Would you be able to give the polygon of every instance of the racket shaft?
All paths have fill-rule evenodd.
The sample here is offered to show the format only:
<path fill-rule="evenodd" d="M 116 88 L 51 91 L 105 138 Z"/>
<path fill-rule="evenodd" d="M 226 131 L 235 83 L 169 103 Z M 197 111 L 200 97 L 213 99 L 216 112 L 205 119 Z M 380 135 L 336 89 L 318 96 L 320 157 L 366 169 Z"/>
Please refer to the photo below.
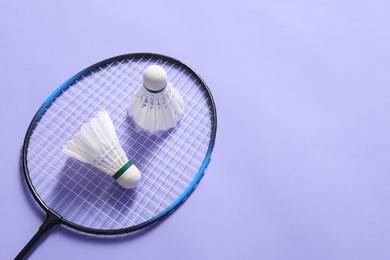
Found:
<path fill-rule="evenodd" d="M 16 260 L 23 259 L 24 259 L 24 257 L 36 243 L 44 233 L 46 233 L 52 226 L 61 222 L 61 217 L 60 217 L 53 212 L 48 210 L 46 218 L 44 222 L 40 227 L 38 231 L 31 239 L 26 245 L 15 258 Z"/>

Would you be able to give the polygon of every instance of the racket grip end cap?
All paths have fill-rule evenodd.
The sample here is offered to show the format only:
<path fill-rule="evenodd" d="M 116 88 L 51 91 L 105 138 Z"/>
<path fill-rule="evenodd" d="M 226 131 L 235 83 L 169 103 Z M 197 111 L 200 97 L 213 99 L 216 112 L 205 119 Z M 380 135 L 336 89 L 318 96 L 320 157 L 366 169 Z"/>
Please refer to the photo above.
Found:
<path fill-rule="evenodd" d="M 128 189 L 135 188 L 139 183 L 141 179 L 141 174 L 138 168 L 133 164 L 116 180 L 122 187 Z"/>

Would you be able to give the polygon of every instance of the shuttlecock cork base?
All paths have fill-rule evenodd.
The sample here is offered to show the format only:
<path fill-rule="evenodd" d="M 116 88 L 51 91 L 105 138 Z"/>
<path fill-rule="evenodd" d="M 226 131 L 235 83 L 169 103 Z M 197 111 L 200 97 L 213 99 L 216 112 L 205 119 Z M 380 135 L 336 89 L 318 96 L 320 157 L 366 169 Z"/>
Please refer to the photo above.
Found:
<path fill-rule="evenodd" d="M 89 122 L 82 124 L 80 131 L 73 136 L 73 138 L 66 143 L 63 148 L 64 153 L 82 162 L 88 163 L 105 172 L 112 177 L 123 187 L 128 189 L 137 187 L 141 179 L 141 174 L 137 167 L 128 159 L 123 149 L 120 145 L 113 124 L 109 115 L 106 111 L 98 112 L 98 117 L 92 118 Z"/>
<path fill-rule="evenodd" d="M 136 166 L 130 161 L 129 161 L 112 176 L 122 187 L 127 188 L 127 189 L 136 187 L 140 181 L 141 176 L 140 172 Z"/>
<path fill-rule="evenodd" d="M 144 129 L 154 132 L 162 130 L 167 130 L 176 126 L 183 116 L 184 108 L 184 102 L 178 91 L 174 88 L 172 83 L 169 83 L 166 71 L 161 66 L 155 65 L 151 65 L 145 69 L 143 76 L 143 82 L 140 87 L 136 90 L 135 94 L 131 97 L 128 110 L 128 114 L 132 117 L 135 123 Z"/>

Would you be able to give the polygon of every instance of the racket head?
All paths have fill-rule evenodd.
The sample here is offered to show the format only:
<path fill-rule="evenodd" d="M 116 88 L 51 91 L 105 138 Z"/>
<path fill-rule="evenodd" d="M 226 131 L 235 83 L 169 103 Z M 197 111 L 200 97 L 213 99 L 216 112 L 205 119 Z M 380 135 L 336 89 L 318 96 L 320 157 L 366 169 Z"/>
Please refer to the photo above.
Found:
<path fill-rule="evenodd" d="M 50 211 L 61 217 L 61 223 L 79 231 L 101 235 L 117 235 L 139 230 L 157 222 L 169 215 L 183 203 L 194 190 L 203 176 L 210 160 L 215 141 L 217 126 L 217 117 L 215 104 L 210 90 L 205 82 L 195 71 L 185 64 L 173 58 L 161 54 L 145 53 L 135 53 L 117 56 L 97 63 L 81 71 L 65 82 L 52 93 L 37 111 L 29 126 L 24 139 L 21 159 L 23 171 L 27 185 L 34 198 L 45 211 Z M 97 112 L 104 109 L 109 112 L 115 126 L 119 140 L 129 159 L 133 161 L 144 175 L 138 188 L 131 190 L 124 190 L 111 177 L 90 165 L 79 162 L 66 156 L 61 150 L 64 143 L 78 131 L 82 123 L 95 116 Z M 151 64 L 158 64 L 166 69 L 170 81 L 181 94 L 185 103 L 184 115 L 177 127 L 168 131 L 151 134 L 139 128 L 127 115 L 127 104 L 131 96 L 142 82 L 142 71 Z"/>

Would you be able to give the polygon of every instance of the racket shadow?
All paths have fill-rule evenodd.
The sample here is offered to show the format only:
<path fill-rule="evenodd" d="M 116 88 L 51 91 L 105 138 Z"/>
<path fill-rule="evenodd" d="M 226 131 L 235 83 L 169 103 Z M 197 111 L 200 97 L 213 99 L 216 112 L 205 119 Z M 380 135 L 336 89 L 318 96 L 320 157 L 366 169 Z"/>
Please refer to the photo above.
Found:
<path fill-rule="evenodd" d="M 157 228 L 162 221 L 159 221 L 145 228 L 128 233 L 111 235 L 100 235 L 82 232 L 68 227 L 64 225 L 58 225 L 52 229 L 51 233 L 56 233 L 67 236 L 72 239 L 74 239 L 82 242 L 99 243 L 105 244 L 114 243 L 116 244 L 121 243 L 126 243 L 132 240 L 142 236 L 149 232 L 153 232 L 154 229 Z"/>

